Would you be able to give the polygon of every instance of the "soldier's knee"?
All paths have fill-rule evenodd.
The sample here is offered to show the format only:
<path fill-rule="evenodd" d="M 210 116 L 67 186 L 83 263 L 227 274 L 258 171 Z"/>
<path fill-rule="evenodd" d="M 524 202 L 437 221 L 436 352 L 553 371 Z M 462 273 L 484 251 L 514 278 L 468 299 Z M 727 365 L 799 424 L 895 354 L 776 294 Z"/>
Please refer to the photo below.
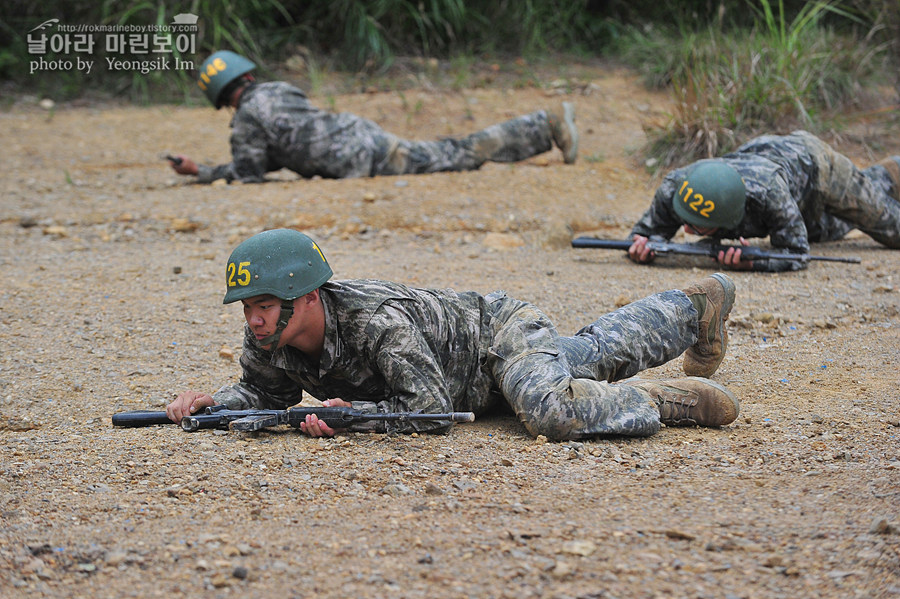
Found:
<path fill-rule="evenodd" d="M 570 440 L 602 435 L 649 436 L 658 432 L 660 426 L 657 409 L 649 399 L 636 390 L 625 387 L 618 387 L 612 393 L 608 384 L 590 379 L 570 379 L 567 384 L 538 396 L 533 395 L 518 405 L 517 415 L 529 433 L 536 437 L 542 435 L 551 440 Z"/>
<path fill-rule="evenodd" d="M 572 407 L 563 403 L 556 397 L 548 397 L 541 405 L 541 410 L 522 412 L 518 414 L 519 419 L 533 437 L 543 436 L 550 440 L 564 440 L 578 438 L 583 435 L 579 434 L 579 429 L 583 429 L 584 423 L 578 421 Z"/>
<path fill-rule="evenodd" d="M 556 381 L 552 388 L 545 388 L 540 392 L 535 392 L 539 387 L 531 387 L 519 405 L 527 408 L 518 412 L 519 419 L 532 436 L 544 436 L 551 440 L 565 440 L 582 438 L 597 425 L 596 415 L 587 404 L 596 393 L 587 386 L 596 382 L 567 377 Z"/>

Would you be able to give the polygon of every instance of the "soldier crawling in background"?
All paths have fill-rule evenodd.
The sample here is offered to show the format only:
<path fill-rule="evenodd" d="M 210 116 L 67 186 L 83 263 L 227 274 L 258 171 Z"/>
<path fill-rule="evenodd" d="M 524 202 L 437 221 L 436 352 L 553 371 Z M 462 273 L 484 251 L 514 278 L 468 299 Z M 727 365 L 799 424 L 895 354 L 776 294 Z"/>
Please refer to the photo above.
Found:
<path fill-rule="evenodd" d="M 785 136 L 762 136 L 717 159 L 703 160 L 669 173 L 657 190 L 650 208 L 632 228 L 629 255 L 632 260 L 643 263 L 652 261 L 654 255 L 646 246 L 648 240 L 670 240 L 682 225 L 687 233 L 706 236 L 714 240 L 737 239 L 747 246 L 745 238 L 769 236 L 772 246 L 807 256 L 810 252 L 809 243 L 838 240 L 855 227 L 887 247 L 900 249 L 900 156 L 889 157 L 862 171 L 847 158 L 816 137 L 802 130 Z M 776 272 L 806 268 L 808 260 L 742 260 L 740 246 L 718 253 L 717 262 L 733 269 Z"/>
<path fill-rule="evenodd" d="M 303 391 L 322 401 L 326 407 L 350 407 L 363 412 L 473 412 L 478 416 L 501 404 L 509 406 L 532 435 L 560 440 L 606 435 L 648 436 L 657 432 L 661 424 L 719 426 L 735 421 L 740 403 L 727 388 L 709 379 L 723 360 L 728 342 L 725 323 L 735 299 L 735 284 L 720 272 L 684 288 L 654 294 L 603 316 L 571 337 L 561 336 L 547 316 L 535 306 L 498 292 L 487 294 L 416 288 L 381 280 L 331 280 L 332 271 L 316 242 L 297 230 L 279 229 L 256 234 L 235 247 L 226 266 L 226 303 L 242 302 L 245 321 L 241 381 L 211 394 L 186 390 L 167 406 L 168 417 L 176 422 L 216 403 L 235 409 L 261 408 L 284 409 L 301 402 Z M 450 423 L 429 421 L 388 422 L 379 421 L 350 426 L 350 430 L 385 432 L 446 431 Z M 686 377 L 662 381 L 631 378 L 641 371 L 667 362 L 683 354 Z M 310 413 L 299 428 L 311 436 L 333 435 L 335 430 Z"/>
<path fill-rule="evenodd" d="M 235 108 L 231 134 L 232 162 L 214 167 L 199 165 L 185 155 L 176 155 L 181 161 L 170 166 L 181 175 L 197 175 L 199 183 L 209 183 L 218 179 L 261 182 L 267 172 L 288 168 L 303 177 L 343 178 L 474 170 L 486 162 L 516 162 L 551 150 L 554 144 L 562 151 L 565 164 L 574 163 L 577 157 L 578 139 L 573 104 L 563 103 L 561 113 L 542 110 L 507 121 L 459 139 L 447 138 L 436 141 L 408 141 L 386 132 L 373 122 L 350 113 L 332 113 L 312 107 L 303 91 L 285 82 L 256 83 L 250 72 L 257 67 L 252 61 L 230 51 L 220 51 L 211 55 L 201 66 L 198 84 L 217 109 L 226 105 Z"/>

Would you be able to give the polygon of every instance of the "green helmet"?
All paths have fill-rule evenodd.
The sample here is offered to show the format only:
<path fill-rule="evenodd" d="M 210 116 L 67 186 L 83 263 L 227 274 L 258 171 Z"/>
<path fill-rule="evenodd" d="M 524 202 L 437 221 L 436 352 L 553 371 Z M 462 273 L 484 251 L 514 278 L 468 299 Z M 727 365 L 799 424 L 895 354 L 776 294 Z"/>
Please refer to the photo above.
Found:
<path fill-rule="evenodd" d="M 230 51 L 217 51 L 208 57 L 201 66 L 198 78 L 198 85 L 212 104 L 218 109 L 223 105 L 223 90 L 231 83 L 240 77 L 256 68 L 255 64 L 246 58 Z"/>
<path fill-rule="evenodd" d="M 228 260 L 226 268 L 226 280 L 227 290 L 223 300 L 225 304 L 261 295 L 272 295 L 284 301 L 291 301 L 316 289 L 332 277 L 333 271 L 316 243 L 306 235 L 298 231 L 289 229 L 276 229 L 262 232 L 247 239 L 235 248 Z"/>
<path fill-rule="evenodd" d="M 724 161 L 717 159 L 699 161 L 688 167 L 680 181 L 673 200 L 674 211 L 683 221 L 695 227 L 734 229 L 743 219 L 746 200 L 746 189 L 739 173 Z"/>

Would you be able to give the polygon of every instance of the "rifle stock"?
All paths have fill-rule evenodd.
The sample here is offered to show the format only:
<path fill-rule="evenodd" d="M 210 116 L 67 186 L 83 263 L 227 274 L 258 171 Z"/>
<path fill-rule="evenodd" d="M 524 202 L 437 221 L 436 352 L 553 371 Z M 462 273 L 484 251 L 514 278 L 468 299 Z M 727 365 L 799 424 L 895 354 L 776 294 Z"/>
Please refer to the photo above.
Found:
<path fill-rule="evenodd" d="M 757 247 L 751 246 L 732 246 L 720 244 L 684 244 L 655 241 L 648 241 L 647 246 L 650 250 L 658 255 L 674 254 L 693 255 L 716 257 L 720 251 L 725 251 L 732 247 L 741 248 L 742 258 L 750 261 L 764 259 L 825 261 L 849 263 L 861 263 L 861 259 L 857 257 L 836 257 L 774 252 L 767 251 Z M 633 242 L 625 240 L 612 240 L 584 237 L 579 237 L 571 241 L 572 247 L 576 248 L 628 250 Z"/>

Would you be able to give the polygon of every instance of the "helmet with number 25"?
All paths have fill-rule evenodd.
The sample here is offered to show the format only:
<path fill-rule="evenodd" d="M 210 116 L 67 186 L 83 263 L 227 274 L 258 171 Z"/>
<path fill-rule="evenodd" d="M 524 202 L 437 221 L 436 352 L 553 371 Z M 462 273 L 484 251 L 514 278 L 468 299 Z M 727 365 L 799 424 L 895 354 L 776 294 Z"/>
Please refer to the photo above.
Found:
<path fill-rule="evenodd" d="M 298 231 L 289 229 L 274 229 L 257 234 L 240 243 L 232 252 L 226 266 L 226 293 L 222 303 L 227 304 L 261 295 L 271 295 L 284 301 L 291 301 L 318 288 L 332 277 L 333 271 L 316 243 L 308 236 Z"/>
<path fill-rule="evenodd" d="M 673 210 L 686 223 L 699 228 L 718 228 L 731 229 L 737 226 L 743 219 L 746 201 L 746 189 L 742 179 L 738 172 L 724 161 L 718 159 L 700 160 L 688 167 L 679 183 L 673 201 Z"/>
<path fill-rule="evenodd" d="M 230 84 L 256 68 L 256 64 L 248 59 L 233 52 L 225 50 L 213 53 L 201 65 L 198 77 L 198 85 L 212 104 L 219 110 L 227 101 L 227 95 L 223 93 Z"/>

